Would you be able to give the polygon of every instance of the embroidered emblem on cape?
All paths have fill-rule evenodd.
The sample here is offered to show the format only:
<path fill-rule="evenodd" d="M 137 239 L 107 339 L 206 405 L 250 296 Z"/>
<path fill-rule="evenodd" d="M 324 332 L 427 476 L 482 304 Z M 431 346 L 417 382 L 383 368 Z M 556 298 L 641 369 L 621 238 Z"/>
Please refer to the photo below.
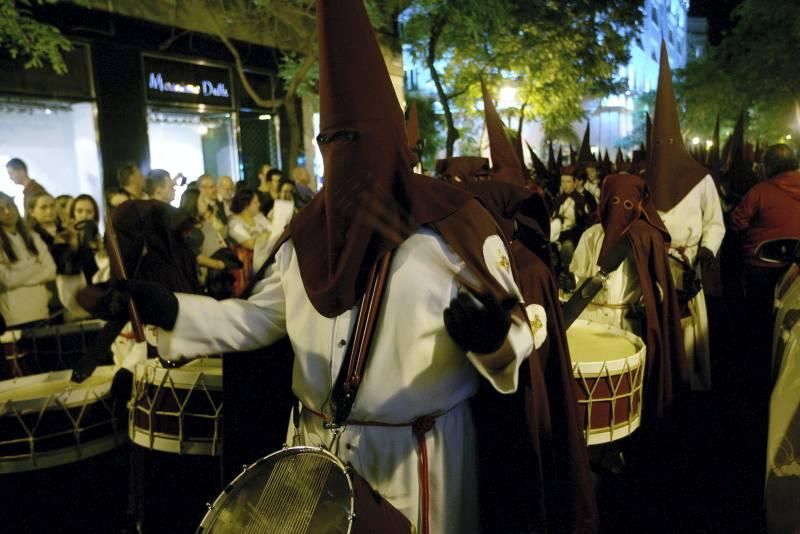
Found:
<path fill-rule="evenodd" d="M 508 271 L 510 267 L 510 262 L 506 254 L 502 250 L 498 250 L 498 258 L 499 258 L 497 262 L 499 267 L 504 270 Z"/>
<path fill-rule="evenodd" d="M 535 348 L 537 349 L 541 347 L 545 340 L 547 335 L 547 320 L 545 310 L 541 305 L 535 304 L 531 304 L 525 307 L 529 320 Z"/>

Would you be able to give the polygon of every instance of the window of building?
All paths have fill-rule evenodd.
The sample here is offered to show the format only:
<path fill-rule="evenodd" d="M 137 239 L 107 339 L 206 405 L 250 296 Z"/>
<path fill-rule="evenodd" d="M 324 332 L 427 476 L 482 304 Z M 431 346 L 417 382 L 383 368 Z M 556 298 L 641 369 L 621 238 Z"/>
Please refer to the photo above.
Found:
<path fill-rule="evenodd" d="M 654 23 L 658 26 L 659 23 L 657 10 L 655 6 L 653 6 L 651 10 L 651 18 Z"/>

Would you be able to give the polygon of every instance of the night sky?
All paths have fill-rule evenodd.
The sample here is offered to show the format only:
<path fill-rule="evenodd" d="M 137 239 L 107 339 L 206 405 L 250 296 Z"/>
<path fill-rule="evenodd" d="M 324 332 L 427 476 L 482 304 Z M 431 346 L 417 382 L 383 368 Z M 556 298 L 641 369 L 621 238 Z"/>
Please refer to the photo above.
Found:
<path fill-rule="evenodd" d="M 721 38 L 722 33 L 732 27 L 730 16 L 734 8 L 742 2 L 742 0 L 691 0 L 689 12 L 690 16 L 703 16 L 709 19 L 709 40 L 712 45 L 718 44 Z"/>

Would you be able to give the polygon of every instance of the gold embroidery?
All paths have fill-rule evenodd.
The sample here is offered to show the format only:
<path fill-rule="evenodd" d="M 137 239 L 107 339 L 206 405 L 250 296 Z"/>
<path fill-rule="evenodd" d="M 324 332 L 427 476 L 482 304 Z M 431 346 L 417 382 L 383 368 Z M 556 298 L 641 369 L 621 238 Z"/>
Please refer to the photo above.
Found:
<path fill-rule="evenodd" d="M 534 315 L 533 319 L 530 322 L 531 329 L 534 336 L 535 337 L 538 331 L 544 326 L 542 322 L 538 316 Z"/>
<path fill-rule="evenodd" d="M 510 266 L 510 262 L 508 258 L 503 252 L 502 250 L 498 250 L 498 255 L 499 257 L 498 262 L 498 266 L 504 270 L 508 270 Z"/>

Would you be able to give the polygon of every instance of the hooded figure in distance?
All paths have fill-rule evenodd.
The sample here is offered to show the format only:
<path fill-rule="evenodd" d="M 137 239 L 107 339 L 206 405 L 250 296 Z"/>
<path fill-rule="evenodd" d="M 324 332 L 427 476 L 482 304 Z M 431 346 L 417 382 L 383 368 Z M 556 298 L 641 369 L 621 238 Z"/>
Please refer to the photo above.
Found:
<path fill-rule="evenodd" d="M 694 159 L 687 150 L 681 133 L 666 46 L 662 40 L 661 59 L 655 109 L 645 178 L 660 216 L 671 237 L 670 259 L 671 268 L 682 306 L 682 321 L 692 389 L 702 390 L 711 388 L 710 351 L 706 302 L 699 275 L 698 262 L 709 267 L 715 259 L 725 233 L 725 229 L 719 196 L 713 179 L 706 168 Z"/>

